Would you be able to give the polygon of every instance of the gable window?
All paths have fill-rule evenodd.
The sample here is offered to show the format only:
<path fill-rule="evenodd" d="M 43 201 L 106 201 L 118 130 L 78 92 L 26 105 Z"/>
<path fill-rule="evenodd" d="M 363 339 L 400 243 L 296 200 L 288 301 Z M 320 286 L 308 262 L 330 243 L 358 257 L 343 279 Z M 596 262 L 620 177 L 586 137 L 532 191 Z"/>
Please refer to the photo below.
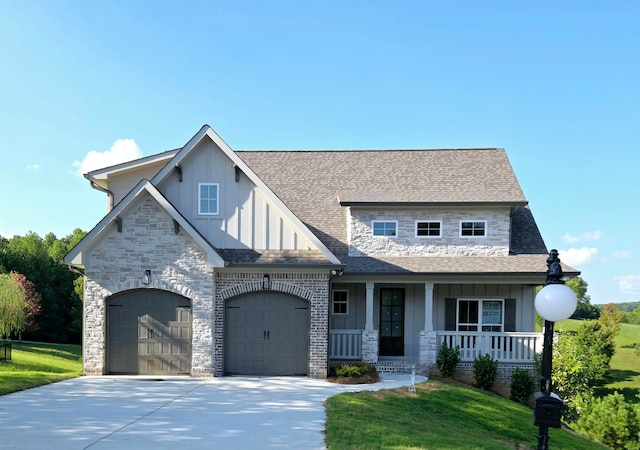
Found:
<path fill-rule="evenodd" d="M 335 315 L 348 315 L 348 291 L 344 290 L 334 290 L 332 300 L 332 313 Z"/>
<path fill-rule="evenodd" d="M 219 185 L 216 183 L 199 183 L 198 208 L 198 214 L 203 215 L 217 215 L 219 212 Z"/>
<path fill-rule="evenodd" d="M 462 221 L 460 227 L 460 235 L 464 237 L 481 237 L 486 236 L 486 221 Z"/>
<path fill-rule="evenodd" d="M 416 221 L 416 237 L 441 237 L 441 222 L 437 221 Z"/>
<path fill-rule="evenodd" d="M 372 221 L 373 236 L 380 236 L 393 237 L 397 236 L 397 221 Z"/>
<path fill-rule="evenodd" d="M 503 332 L 503 321 L 504 300 L 458 300 L 457 331 Z"/>

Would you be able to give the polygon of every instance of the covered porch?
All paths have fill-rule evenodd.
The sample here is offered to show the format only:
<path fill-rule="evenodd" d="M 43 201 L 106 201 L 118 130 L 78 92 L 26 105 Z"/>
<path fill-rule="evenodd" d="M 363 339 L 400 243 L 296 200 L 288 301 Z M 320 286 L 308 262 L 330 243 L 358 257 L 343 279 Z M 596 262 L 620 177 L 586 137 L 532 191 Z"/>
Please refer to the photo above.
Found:
<path fill-rule="evenodd" d="M 444 343 L 451 347 L 460 346 L 462 363 L 471 363 L 478 355 L 487 354 L 502 364 L 534 364 L 536 354 L 542 351 L 543 339 L 541 333 L 535 332 L 535 314 L 533 305 L 535 285 L 520 283 L 445 283 L 427 282 L 417 283 L 390 281 L 333 284 L 332 289 L 332 310 L 328 340 L 330 362 L 351 361 L 363 361 L 378 364 L 416 365 L 423 372 L 432 371 L 435 365 L 438 348 Z"/>

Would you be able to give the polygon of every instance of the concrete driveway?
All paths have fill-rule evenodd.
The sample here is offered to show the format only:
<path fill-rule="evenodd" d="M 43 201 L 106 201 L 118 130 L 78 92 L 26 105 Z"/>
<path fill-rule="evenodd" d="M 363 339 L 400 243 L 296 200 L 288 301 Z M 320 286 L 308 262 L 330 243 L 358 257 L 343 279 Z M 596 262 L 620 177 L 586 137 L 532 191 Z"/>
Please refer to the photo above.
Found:
<path fill-rule="evenodd" d="M 324 449 L 325 399 L 344 391 L 373 390 L 410 386 L 411 375 L 391 375 L 383 378 L 382 382 L 371 385 L 345 386 L 314 379 L 293 377 L 235 377 L 213 378 L 163 377 L 82 377 L 0 397 L 0 447 L 26 449 L 122 449 L 143 448 L 166 449 L 202 448 L 245 449 Z M 416 377 L 416 382 L 423 381 L 423 377 Z"/>

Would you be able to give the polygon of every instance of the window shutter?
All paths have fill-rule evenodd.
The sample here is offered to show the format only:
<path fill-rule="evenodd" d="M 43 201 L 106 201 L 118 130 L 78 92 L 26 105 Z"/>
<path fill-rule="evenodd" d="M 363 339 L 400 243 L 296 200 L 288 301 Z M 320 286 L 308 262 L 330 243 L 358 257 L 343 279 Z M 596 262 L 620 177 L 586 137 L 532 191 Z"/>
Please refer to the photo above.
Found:
<path fill-rule="evenodd" d="M 453 298 L 446 298 L 445 301 L 445 331 L 456 331 L 456 319 L 457 299 Z"/>
<path fill-rule="evenodd" d="M 504 328 L 504 332 L 516 332 L 516 299 L 505 299 L 505 305 Z"/>

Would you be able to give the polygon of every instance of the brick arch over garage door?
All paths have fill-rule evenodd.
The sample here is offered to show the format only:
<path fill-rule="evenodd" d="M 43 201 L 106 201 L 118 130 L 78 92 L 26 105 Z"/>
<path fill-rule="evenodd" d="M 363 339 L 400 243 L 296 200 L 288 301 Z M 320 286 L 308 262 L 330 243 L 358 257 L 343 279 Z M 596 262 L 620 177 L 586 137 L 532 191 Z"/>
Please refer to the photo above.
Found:
<path fill-rule="evenodd" d="M 114 374 L 171 375 L 189 374 L 191 369 L 191 301 L 187 298 L 171 292 L 157 289 L 138 289 L 115 294 L 107 299 L 107 346 L 106 353 L 107 373 Z"/>
<path fill-rule="evenodd" d="M 225 307 L 225 374 L 264 375 L 308 375 L 309 359 L 309 331 L 310 323 L 309 304 L 306 300 L 287 293 L 260 291 L 246 294 L 227 300 Z"/>

